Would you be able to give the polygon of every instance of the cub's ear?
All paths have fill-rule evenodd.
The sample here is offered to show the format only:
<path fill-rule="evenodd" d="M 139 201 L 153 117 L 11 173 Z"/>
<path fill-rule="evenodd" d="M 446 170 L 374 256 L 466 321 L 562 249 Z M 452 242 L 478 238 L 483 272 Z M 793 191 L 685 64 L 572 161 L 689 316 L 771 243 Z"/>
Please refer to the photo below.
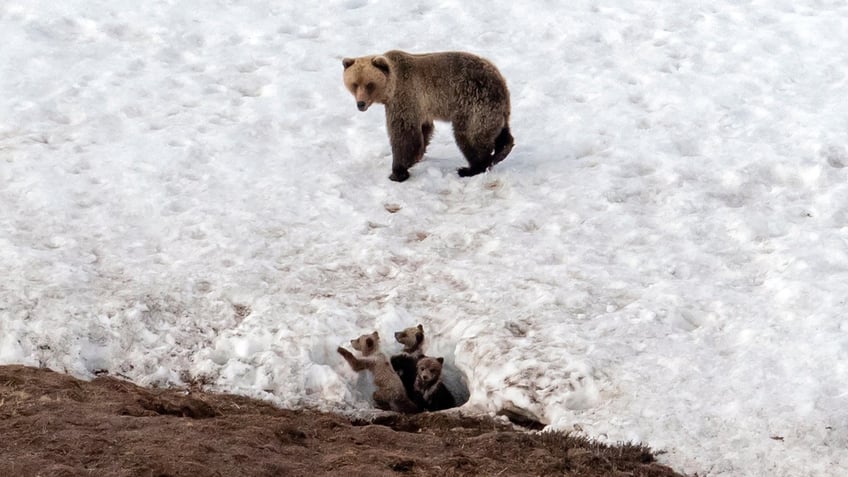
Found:
<path fill-rule="evenodd" d="M 379 335 L 377 331 L 374 331 L 371 336 L 376 340 L 378 340 L 380 339 Z"/>
<path fill-rule="evenodd" d="M 423 332 L 424 330 L 423 331 L 423 326 L 420 324 L 418 324 L 417 327 L 419 331 Z"/>
<path fill-rule="evenodd" d="M 342 62 L 344 67 L 344 69 L 346 69 L 352 65 L 354 64 L 355 60 L 352 58 L 343 58 Z"/>
<path fill-rule="evenodd" d="M 444 359 L 443 357 L 439 357 L 437 358 L 436 358 L 439 363 L 442 364 L 444 363 Z"/>
<path fill-rule="evenodd" d="M 387 59 L 383 56 L 375 56 L 372 60 L 372 65 L 373 65 L 382 71 L 386 74 L 390 73 L 389 72 L 389 63 Z"/>

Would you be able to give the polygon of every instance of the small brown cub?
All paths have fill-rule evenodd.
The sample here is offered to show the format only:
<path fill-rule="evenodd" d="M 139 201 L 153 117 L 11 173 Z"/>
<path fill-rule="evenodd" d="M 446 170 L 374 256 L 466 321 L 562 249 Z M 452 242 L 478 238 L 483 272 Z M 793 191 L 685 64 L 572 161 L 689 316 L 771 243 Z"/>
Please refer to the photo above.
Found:
<path fill-rule="evenodd" d="M 360 372 L 366 370 L 373 374 L 376 390 L 373 395 L 376 407 L 380 409 L 406 413 L 420 412 L 418 408 L 408 397 L 403 384 L 391 365 L 385 354 L 380 351 L 379 347 L 380 337 L 376 331 L 371 334 L 363 335 L 350 341 L 352 347 L 361 353 L 362 357 L 358 358 L 343 347 L 338 347 L 337 352 L 342 355 L 354 371 Z"/>
<path fill-rule="evenodd" d="M 414 387 L 417 371 L 417 367 L 418 360 L 424 356 L 424 332 L 422 324 L 419 324 L 415 327 L 407 328 L 394 334 L 395 340 L 404 346 L 403 351 L 400 353 L 391 357 L 391 365 L 400 378 L 409 397 L 415 396 Z"/>
<path fill-rule="evenodd" d="M 441 357 L 437 358 L 425 357 L 419 360 L 417 364 L 417 372 L 414 386 L 415 396 L 415 400 L 418 406 L 429 411 L 437 411 L 456 407 L 456 403 L 453 396 L 443 383 L 441 377 L 444 359 Z"/>

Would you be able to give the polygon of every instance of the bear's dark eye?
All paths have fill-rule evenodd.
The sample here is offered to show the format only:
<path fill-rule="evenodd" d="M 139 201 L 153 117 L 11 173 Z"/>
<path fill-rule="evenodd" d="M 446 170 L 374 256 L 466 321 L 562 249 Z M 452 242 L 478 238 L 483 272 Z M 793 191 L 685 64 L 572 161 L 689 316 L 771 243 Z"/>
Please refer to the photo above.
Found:
<path fill-rule="evenodd" d="M 352 86 L 353 89 L 357 89 L 358 87 L 358 83 L 353 83 Z"/>
<path fill-rule="evenodd" d="M 366 89 L 369 93 L 373 91 L 375 87 L 374 83 L 369 83 L 366 85 Z"/>

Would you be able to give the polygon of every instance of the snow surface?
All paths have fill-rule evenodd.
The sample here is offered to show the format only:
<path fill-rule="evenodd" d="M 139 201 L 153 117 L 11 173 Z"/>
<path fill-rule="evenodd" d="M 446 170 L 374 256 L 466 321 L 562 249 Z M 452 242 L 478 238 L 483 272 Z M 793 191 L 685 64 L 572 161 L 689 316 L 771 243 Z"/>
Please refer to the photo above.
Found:
<path fill-rule="evenodd" d="M 848 106 L 848 4 L 841 0 L 735 0 L 662 2 L 642 0 L 392 2 L 371 0 L 312 2 L 148 0 L 0 2 L 0 363 L 38 364 L 87 378 L 102 369 L 146 385 L 172 385 L 198 378 L 222 390 L 260 397 L 288 407 L 308 406 L 348 412 L 369 407 L 367 386 L 334 351 L 361 333 L 380 330 L 387 352 L 399 350 L 390 333 L 421 321 L 430 337 L 429 355 L 443 355 L 466 379 L 471 395 L 465 410 L 493 412 L 508 404 L 528 410 L 558 429 L 579 429 L 598 439 L 642 441 L 665 452 L 661 461 L 700 475 L 848 475 Z M 440 124 L 426 159 L 403 185 L 388 181 L 391 159 L 381 107 L 360 114 L 342 84 L 342 59 L 396 48 L 419 52 L 458 49 L 486 55 L 498 65 L 512 89 L 514 152 L 489 174 L 461 180 L 453 171 L 464 163 L 446 124 Z"/>

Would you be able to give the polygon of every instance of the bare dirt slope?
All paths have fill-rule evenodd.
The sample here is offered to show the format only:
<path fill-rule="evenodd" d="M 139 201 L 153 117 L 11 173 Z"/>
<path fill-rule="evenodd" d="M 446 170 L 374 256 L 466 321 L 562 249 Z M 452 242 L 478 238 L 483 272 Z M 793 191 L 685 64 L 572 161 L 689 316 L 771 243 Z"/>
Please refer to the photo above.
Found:
<path fill-rule="evenodd" d="M 365 476 L 479 475 L 484 476 L 564 475 L 569 476 L 671 476 L 681 475 L 655 462 L 649 449 L 637 446 L 608 447 L 563 434 L 525 432 L 488 418 L 471 418 L 455 413 L 428 413 L 406 416 L 383 413 L 366 422 L 332 414 L 303 410 L 281 410 L 265 403 L 241 397 L 180 390 L 152 390 L 139 387 L 125 381 L 103 377 L 87 382 L 48 370 L 14 366 L 0 367 L 0 475 L 17 477 L 89 475 L 94 476 Z"/>

